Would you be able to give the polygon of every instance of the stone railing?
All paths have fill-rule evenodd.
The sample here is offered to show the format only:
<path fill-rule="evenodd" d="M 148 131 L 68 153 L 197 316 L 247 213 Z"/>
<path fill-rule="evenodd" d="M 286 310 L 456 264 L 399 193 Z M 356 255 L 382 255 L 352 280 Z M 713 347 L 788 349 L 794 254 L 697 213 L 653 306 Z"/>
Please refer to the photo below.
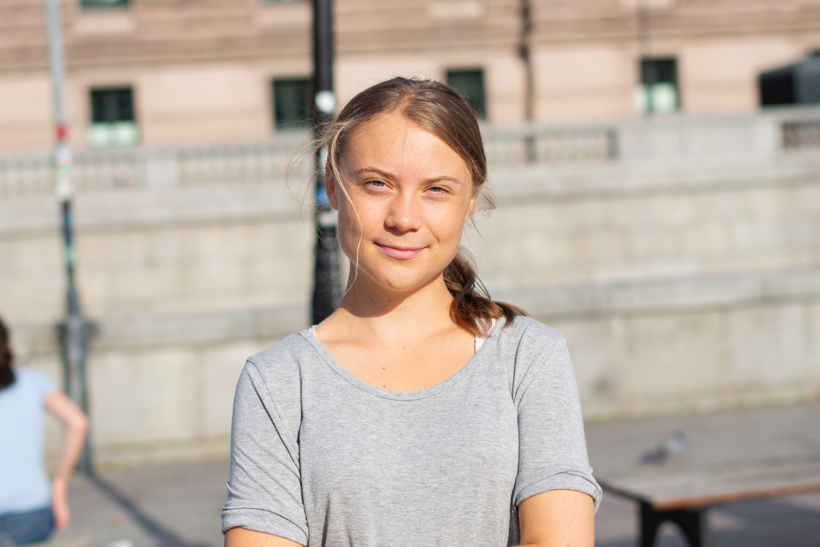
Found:
<path fill-rule="evenodd" d="M 820 148 L 820 108 L 775 110 L 757 114 L 705 116 L 677 115 L 562 126 L 531 124 L 511 126 L 486 126 L 482 129 L 490 168 L 530 164 L 570 164 L 659 159 L 710 155 L 716 151 L 721 154 L 758 155 Z M 283 182 L 291 177 L 301 180 L 308 174 L 310 150 L 306 133 L 292 133 L 254 142 L 201 144 L 75 151 L 72 180 L 78 193 L 123 189 L 150 189 L 191 188 L 203 186 L 254 186 Z M 53 188 L 53 166 L 50 152 L 0 154 L 0 199 L 48 194 Z"/>
<path fill-rule="evenodd" d="M 232 186 L 261 185 L 273 182 L 280 183 L 288 179 L 303 179 L 311 162 L 307 135 L 302 133 L 283 136 L 257 142 L 168 146 L 76 151 L 74 155 L 73 180 L 77 193 L 128 188 L 189 188 L 214 185 Z M 527 163 L 608 161 L 617 158 L 617 131 L 615 127 L 569 127 L 518 126 L 504 128 L 484 127 L 486 147 L 490 165 L 506 165 Z M 51 155 L 47 152 L 0 155 L 0 198 L 47 194 L 53 190 L 53 172 Z"/>
<path fill-rule="evenodd" d="M 611 161 L 618 157 L 618 127 L 613 125 L 565 127 L 554 127 L 535 125 L 523 125 L 507 127 L 486 127 L 483 133 L 489 166 L 532 163 Z"/>
<path fill-rule="evenodd" d="M 810 148 L 820 148 L 820 119 L 809 119 L 811 120 L 785 121 L 782 126 L 783 138 L 783 148 L 794 150 Z"/>
<path fill-rule="evenodd" d="M 81 151 L 73 156 L 72 181 L 76 190 L 82 192 L 122 188 L 137 188 L 144 185 L 143 171 L 146 163 L 144 151 L 137 148 L 132 149 L 110 149 L 95 151 Z M 46 151 L 11 155 L 0 155 L 0 199 L 16 197 L 39 196 L 52 192 L 54 185 L 54 173 L 52 155 Z"/>
<path fill-rule="evenodd" d="M 298 179 L 305 175 L 305 163 L 298 160 L 309 153 L 304 134 L 283 136 L 263 141 L 243 143 L 183 145 L 160 147 L 139 147 L 76 151 L 73 156 L 72 181 L 78 193 L 134 188 L 163 189 L 218 185 L 258 185 L 285 180 L 290 172 Z M 0 199 L 48 194 L 53 188 L 54 173 L 51 154 L 47 152 L 0 155 Z"/>

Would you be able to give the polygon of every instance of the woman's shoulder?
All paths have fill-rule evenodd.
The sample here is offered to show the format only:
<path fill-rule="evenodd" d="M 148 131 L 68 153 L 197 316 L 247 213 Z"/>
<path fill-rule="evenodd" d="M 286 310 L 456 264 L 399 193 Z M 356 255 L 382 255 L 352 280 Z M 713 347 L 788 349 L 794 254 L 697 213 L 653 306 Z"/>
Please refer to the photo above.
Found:
<path fill-rule="evenodd" d="M 310 357 L 311 346 L 299 332 L 291 335 L 255 354 L 247 358 L 245 365 L 238 379 L 234 402 L 234 427 L 255 427 L 260 423 L 272 420 L 284 426 L 290 433 L 290 439 L 296 439 L 301 415 L 302 379 L 305 366 Z"/>
<path fill-rule="evenodd" d="M 44 373 L 36 370 L 24 367 L 15 369 L 16 382 L 20 382 L 21 384 L 30 385 L 38 388 L 44 390 L 56 389 L 56 385 L 50 377 Z"/>
<path fill-rule="evenodd" d="M 519 315 L 514 321 L 501 330 L 498 341 L 499 355 L 506 368 L 511 390 L 515 397 L 519 393 L 537 377 L 571 374 L 572 366 L 564 336 L 557 330 L 529 317 Z"/>
<path fill-rule="evenodd" d="M 57 385 L 49 376 L 42 372 L 29 368 L 21 367 L 14 370 L 15 377 L 15 381 L 8 389 L 2 391 L 10 393 L 17 393 L 21 396 L 26 397 L 30 397 L 34 395 L 38 397 L 43 397 L 49 393 L 57 389 Z"/>
<path fill-rule="evenodd" d="M 317 358 L 317 352 L 303 334 L 309 331 L 305 330 L 287 336 L 270 346 L 247 358 L 246 369 L 251 367 L 264 377 L 273 377 L 278 378 L 294 376 L 299 376 L 305 364 L 314 362 Z"/>
<path fill-rule="evenodd" d="M 514 345 L 517 351 L 526 350 L 540 352 L 565 342 L 565 338 L 558 330 L 527 316 L 517 316 L 511 323 L 499 325 L 500 329 L 499 337 L 507 346 Z"/>
<path fill-rule="evenodd" d="M 294 360 L 302 359 L 310 355 L 312 347 L 302 334 L 309 331 L 305 330 L 287 336 L 279 341 L 249 357 L 248 361 L 252 362 L 259 367 L 281 366 L 293 363 Z"/>

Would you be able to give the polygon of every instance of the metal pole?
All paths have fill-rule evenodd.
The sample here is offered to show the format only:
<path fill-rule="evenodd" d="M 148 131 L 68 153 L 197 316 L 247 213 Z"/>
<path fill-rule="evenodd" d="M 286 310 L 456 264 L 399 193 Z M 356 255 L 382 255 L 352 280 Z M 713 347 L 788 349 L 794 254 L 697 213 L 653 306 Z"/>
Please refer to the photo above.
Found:
<path fill-rule="evenodd" d="M 312 323 L 316 324 L 322 321 L 336 309 L 342 295 L 339 249 L 337 239 L 337 214 L 330 206 L 325 189 L 324 178 L 324 168 L 327 157 L 327 151 L 324 147 L 317 151 L 314 159 L 316 200 L 315 217 L 316 233 L 314 283 L 312 299 Z M 313 58 L 314 62 L 312 120 L 314 135 L 318 137 L 328 122 L 332 121 L 336 106 L 336 99 L 333 90 L 333 63 L 334 55 L 333 10 L 332 0 L 313 0 Z"/>
<path fill-rule="evenodd" d="M 64 371 L 64 388 L 87 416 L 88 414 L 88 395 L 86 373 L 86 345 L 89 326 L 83 317 L 75 279 L 75 258 L 72 209 L 73 189 L 71 179 L 72 154 L 67 139 L 67 127 L 64 92 L 65 76 L 65 63 L 60 0 L 45 0 L 50 68 L 53 89 L 56 141 L 54 160 L 56 191 L 61 206 L 62 231 L 67 284 L 66 303 L 66 321 L 59 326 L 61 336 Z M 93 460 L 89 433 L 80 462 L 81 471 L 89 475 L 93 474 Z"/>
<path fill-rule="evenodd" d="M 533 27 L 532 16 L 532 5 L 531 0 L 522 0 L 520 9 L 522 28 L 519 49 L 519 55 L 524 63 L 525 75 L 525 117 L 527 125 L 527 131 L 525 135 L 525 147 L 526 159 L 528 163 L 535 163 L 537 159 L 536 141 L 533 128 L 535 95 L 534 76 L 531 54 L 531 39 Z"/>
<path fill-rule="evenodd" d="M 637 0 L 636 5 L 636 23 L 637 27 L 639 75 L 638 74 L 639 83 L 644 84 L 644 60 L 649 51 L 650 25 L 650 13 L 648 7 L 644 5 L 644 0 Z M 648 81 L 644 85 L 646 92 L 646 105 L 644 115 L 647 116 L 654 114 L 654 106 L 651 93 L 651 87 L 654 82 L 654 76 L 649 75 Z"/>

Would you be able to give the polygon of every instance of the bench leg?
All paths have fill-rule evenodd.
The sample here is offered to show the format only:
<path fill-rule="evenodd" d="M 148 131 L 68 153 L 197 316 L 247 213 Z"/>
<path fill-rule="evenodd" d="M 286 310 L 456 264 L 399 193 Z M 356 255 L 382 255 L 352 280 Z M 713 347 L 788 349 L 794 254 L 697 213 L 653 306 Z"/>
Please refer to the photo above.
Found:
<path fill-rule="evenodd" d="M 654 547 L 659 527 L 665 522 L 673 522 L 680 528 L 690 547 L 709 547 L 707 521 L 707 509 L 705 508 L 659 511 L 654 510 L 650 503 L 640 502 L 640 547 Z"/>

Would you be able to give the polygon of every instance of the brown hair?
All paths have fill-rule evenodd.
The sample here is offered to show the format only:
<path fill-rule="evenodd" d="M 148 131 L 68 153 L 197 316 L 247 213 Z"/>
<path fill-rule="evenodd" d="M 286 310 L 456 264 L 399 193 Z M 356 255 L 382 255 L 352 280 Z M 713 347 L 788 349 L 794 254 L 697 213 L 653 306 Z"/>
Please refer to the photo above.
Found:
<path fill-rule="evenodd" d="M 15 376 L 12 368 L 13 356 L 10 347 L 9 335 L 7 327 L 0 318 L 0 390 L 10 386 L 15 382 Z"/>
<path fill-rule="evenodd" d="M 476 118 L 470 106 L 458 92 L 441 82 L 397 77 L 377 84 L 361 92 L 348 102 L 335 121 L 328 125 L 318 143 L 328 151 L 328 163 L 337 180 L 341 180 L 338 168 L 348 140 L 356 129 L 382 115 L 397 112 L 421 128 L 437 136 L 454 150 L 465 162 L 471 174 L 477 199 L 482 201 L 486 209 L 494 208 L 492 200 L 482 189 L 487 177 L 486 158 L 480 131 Z M 507 326 L 514 321 L 515 316 L 526 314 L 520 308 L 501 302 L 492 301 L 485 288 L 478 279 L 472 259 L 466 251 L 461 249 L 443 272 L 446 287 L 454 298 L 451 308 L 451 317 L 457 325 L 476 335 L 483 334 L 490 321 L 505 316 Z"/>

